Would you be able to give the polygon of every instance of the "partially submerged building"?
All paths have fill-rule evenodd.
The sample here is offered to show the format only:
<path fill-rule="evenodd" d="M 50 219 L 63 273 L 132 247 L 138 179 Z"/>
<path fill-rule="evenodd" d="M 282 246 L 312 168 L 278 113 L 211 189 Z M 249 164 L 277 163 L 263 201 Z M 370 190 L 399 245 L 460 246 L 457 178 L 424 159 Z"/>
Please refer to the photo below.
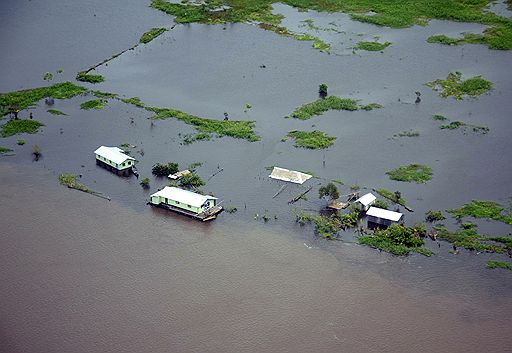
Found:
<path fill-rule="evenodd" d="M 375 207 L 370 207 L 366 213 L 368 225 L 369 228 L 385 228 L 389 227 L 392 223 L 397 223 L 403 220 L 403 214 L 401 213 L 383 209 Z"/>
<path fill-rule="evenodd" d="M 371 193 L 368 193 L 355 200 L 355 202 L 359 209 L 363 211 L 367 211 L 376 200 L 376 196 Z"/>
<path fill-rule="evenodd" d="M 155 193 L 150 196 L 150 204 L 171 210 L 183 214 L 205 221 L 215 219 L 217 214 L 219 214 L 223 209 L 217 202 L 218 198 L 208 195 L 203 195 L 179 188 L 167 186 L 163 189 Z"/>
<path fill-rule="evenodd" d="M 94 151 L 96 159 L 97 164 L 102 166 L 111 171 L 119 175 L 129 175 L 132 171 L 132 167 L 137 163 L 136 159 L 124 153 L 122 149 L 115 147 L 100 146 L 99 148 Z"/>
<path fill-rule="evenodd" d="M 268 176 L 271 178 L 284 181 L 300 184 L 302 184 L 309 179 L 312 178 L 312 175 L 296 171 L 286 169 L 278 167 L 274 167 L 271 174 Z"/>

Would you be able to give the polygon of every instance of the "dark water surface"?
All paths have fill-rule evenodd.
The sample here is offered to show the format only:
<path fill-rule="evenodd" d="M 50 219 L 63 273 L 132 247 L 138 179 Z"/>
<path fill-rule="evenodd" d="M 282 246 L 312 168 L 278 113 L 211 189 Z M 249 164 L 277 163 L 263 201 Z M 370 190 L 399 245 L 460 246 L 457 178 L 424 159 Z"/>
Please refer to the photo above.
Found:
<path fill-rule="evenodd" d="M 357 245 L 351 231 L 342 235 L 343 241 L 325 241 L 314 236 L 311 228 L 295 225 L 289 200 L 310 185 L 315 186 L 308 199 L 294 206 L 318 211 L 326 202 L 317 198 L 317 185 L 335 179 L 343 179 L 342 194 L 351 184 L 400 190 L 416 212 L 406 214 L 407 224 L 422 220 L 427 209 L 448 209 L 477 198 L 507 203 L 512 194 L 511 139 L 512 81 L 511 52 L 491 51 L 482 46 L 446 47 L 425 43 L 429 35 L 482 31 L 481 25 L 432 21 L 429 26 L 397 30 L 353 22 L 344 14 L 302 13 L 278 4 L 274 11 L 285 14 L 285 26 L 304 31 L 304 19 L 311 18 L 319 28 L 334 23 L 342 33 L 326 32 L 312 33 L 333 44 L 331 56 L 311 49 L 311 43 L 284 38 L 250 25 L 203 26 L 197 25 L 178 26 L 147 45 L 128 52 L 97 70 L 107 81 L 93 88 L 141 98 L 146 104 L 180 109 L 204 117 L 221 119 L 226 111 L 232 119 L 254 120 L 261 141 L 254 143 L 227 138 L 182 145 L 182 135 L 195 130 L 176 120 L 150 122 L 148 113 L 117 101 L 109 101 L 105 110 L 87 112 L 78 108 L 91 95 L 57 102 L 53 106 L 69 116 L 51 116 L 43 102 L 30 111 L 46 125 L 39 134 L 23 136 L 28 144 L 16 146 L 17 136 L 0 139 L 0 146 L 14 148 L 17 155 L 0 158 L 0 211 L 2 215 L 0 247 L 0 352 L 362 352 L 496 352 L 507 351 L 511 344 L 512 305 L 510 271 L 485 269 L 486 259 L 508 260 L 503 256 L 462 252 L 454 257 L 448 244 L 426 244 L 437 253 L 432 259 L 417 255 L 399 258 Z M 53 81 L 72 80 L 76 73 L 136 43 L 142 33 L 155 26 L 172 27 L 171 18 L 149 8 L 145 1 L 31 1 L 3 1 L 0 6 L 0 36 L 4 55 L 0 56 L 0 92 L 41 86 L 43 72 L 64 69 Z M 147 196 L 168 181 L 151 177 L 152 164 L 174 160 L 184 167 L 197 160 L 204 163 L 197 171 L 207 182 L 205 189 L 239 210 L 206 224 L 146 206 Z M 385 108 L 368 112 L 329 112 L 305 122 L 284 118 L 298 106 L 317 98 L 318 83 L 327 82 L 329 93 L 382 104 Z M 140 173 L 151 178 L 151 191 L 142 190 L 135 178 L 121 178 L 95 165 L 93 151 L 100 145 L 115 145 L 133 143 Z M 458 70 L 468 76 L 482 75 L 495 83 L 490 95 L 459 101 L 441 98 L 423 84 Z M 293 130 L 323 130 L 337 137 L 335 144 L 325 152 L 297 149 L 280 138 Z M 407 163 L 425 163 L 434 169 L 434 177 L 426 186 L 388 181 L 385 171 Z M 302 186 L 290 185 L 275 199 L 271 198 L 283 184 L 267 178 L 271 165 L 312 172 L 319 177 Z M 487 135 L 440 130 L 433 113 L 491 128 Z M 61 172 L 80 174 L 82 183 L 113 198 L 111 202 L 56 185 Z M 372 40 L 378 35 L 380 41 L 394 42 L 383 53 L 353 52 L 351 48 L 358 40 Z M 498 223 L 478 222 L 481 231 L 491 234 L 508 234 L 512 228 Z M 419 138 L 392 138 L 395 133 L 412 129 L 420 131 Z M 42 147 L 43 159 L 34 163 L 30 154 L 34 143 Z M 415 91 L 421 91 L 422 103 L 414 105 Z M 272 218 L 267 224 L 257 217 L 265 212 Z"/>

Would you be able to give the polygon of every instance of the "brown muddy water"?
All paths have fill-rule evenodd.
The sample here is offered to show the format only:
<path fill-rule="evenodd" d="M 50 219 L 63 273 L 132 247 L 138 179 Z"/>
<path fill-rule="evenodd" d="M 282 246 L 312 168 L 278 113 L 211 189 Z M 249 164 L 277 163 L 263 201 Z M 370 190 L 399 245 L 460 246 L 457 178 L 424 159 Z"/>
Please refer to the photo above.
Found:
<path fill-rule="evenodd" d="M 154 41 L 124 54 L 98 70 L 107 81 L 91 88 L 114 92 L 127 97 L 138 96 L 148 104 L 179 109 L 207 118 L 222 118 L 227 111 L 232 119 L 254 120 L 261 141 L 254 143 L 226 138 L 181 145 L 182 135 L 194 130 L 176 120 L 150 122 L 148 113 L 114 100 L 101 111 L 80 111 L 79 105 L 91 96 L 56 102 L 52 108 L 64 111 L 68 116 L 50 116 L 43 101 L 29 111 L 46 126 L 38 134 L 22 136 L 27 142 L 24 146 L 15 145 L 19 136 L 0 139 L 0 146 L 13 148 L 16 155 L 0 157 L 0 269 L 0 352 L 8 352 L 410 352 L 501 352 L 510 350 L 512 311 L 510 271 L 485 269 L 486 259 L 508 260 L 505 256 L 462 252 L 454 257 L 448 244 L 427 244 L 436 254 L 431 258 L 415 255 L 399 258 L 357 245 L 352 231 L 341 234 L 340 241 L 319 240 L 310 228 L 296 225 L 288 201 L 306 188 L 290 184 L 276 199 L 271 198 L 283 184 L 269 179 L 266 167 L 274 165 L 316 173 L 309 199 L 296 203 L 295 207 L 319 211 L 326 203 L 316 197 L 318 185 L 334 179 L 346 182 L 340 192 L 346 193 L 350 184 L 401 191 L 416 212 L 405 214 L 408 225 L 422 220 L 427 209 L 450 209 L 476 198 L 509 203 L 512 175 L 509 113 L 512 108 L 511 52 L 491 51 L 482 46 L 446 47 L 425 43 L 427 36 L 483 30 L 479 25 L 432 21 L 429 26 L 395 30 L 353 22 L 344 14 L 303 13 L 279 4 L 274 10 L 287 16 L 283 23 L 291 29 L 304 30 L 304 20 L 310 18 L 319 27 L 337 26 L 340 32 L 313 32 L 334 46 L 330 55 L 311 50 L 310 43 L 294 41 L 249 25 L 206 26 L 198 25 L 177 26 Z M 72 80 L 77 72 L 135 44 L 142 33 L 156 26 L 172 27 L 172 18 L 150 9 L 145 1 L 15 1 L 0 3 L 0 37 L 5 55 L 0 56 L 0 91 L 42 86 L 42 73 L 63 68 L 53 81 Z M 146 206 L 147 196 L 168 181 L 150 176 L 152 164 L 175 160 L 183 167 L 195 161 L 203 162 L 197 173 L 207 181 L 205 190 L 222 198 L 225 205 L 238 207 L 238 213 L 221 215 L 216 221 L 206 224 Z M 283 118 L 299 106 L 315 99 L 319 82 L 328 83 L 329 93 L 382 104 L 385 108 L 368 112 L 329 112 L 305 122 Z M 136 178 L 121 178 L 95 165 L 93 151 L 100 145 L 115 145 L 133 143 L 141 174 L 151 178 L 151 191 L 142 190 Z M 423 85 L 456 69 L 469 76 L 482 75 L 494 82 L 494 91 L 477 99 L 443 99 Z M 293 129 L 325 131 L 338 138 L 333 146 L 324 152 L 298 149 L 280 139 Z M 388 180 L 385 171 L 407 163 L 425 163 L 434 169 L 434 179 L 426 185 L 406 184 Z M 440 130 L 433 113 L 491 128 L 487 135 Z M 63 172 L 75 173 L 90 188 L 112 197 L 111 202 L 59 186 L 56 177 Z M 377 37 L 394 43 L 382 53 L 352 52 L 352 43 Z M 511 227 L 492 222 L 476 222 L 485 234 L 509 234 Z M 419 138 L 392 138 L 395 133 L 412 129 L 420 131 Z M 44 156 L 36 163 L 30 155 L 33 144 L 40 145 Z M 422 92 L 422 103 L 413 105 L 416 89 Z M 272 217 L 267 224 L 256 216 L 266 212 Z"/>

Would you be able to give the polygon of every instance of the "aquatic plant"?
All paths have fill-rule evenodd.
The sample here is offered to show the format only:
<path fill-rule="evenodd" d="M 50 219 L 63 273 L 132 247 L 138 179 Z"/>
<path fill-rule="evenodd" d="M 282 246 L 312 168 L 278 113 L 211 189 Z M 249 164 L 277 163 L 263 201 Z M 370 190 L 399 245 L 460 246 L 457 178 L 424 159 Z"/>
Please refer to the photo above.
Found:
<path fill-rule="evenodd" d="M 9 148 L 1 147 L 0 148 L 0 154 L 4 154 L 10 152 L 14 151 L 13 150 Z"/>
<path fill-rule="evenodd" d="M 322 115 L 325 111 L 332 110 L 343 110 L 354 111 L 367 106 L 359 106 L 355 100 L 350 99 L 346 98 L 342 98 L 335 96 L 330 96 L 324 99 L 319 99 L 313 102 L 305 104 L 295 110 L 291 115 L 294 118 L 305 120 L 309 119 L 316 115 Z M 375 103 L 372 107 L 378 107 Z"/>
<path fill-rule="evenodd" d="M 80 108 L 85 110 L 96 109 L 103 109 L 105 106 L 105 101 L 101 99 L 97 99 L 93 100 L 90 100 L 80 104 Z"/>
<path fill-rule="evenodd" d="M 348 13 L 353 20 L 384 26 L 396 28 L 402 28 L 414 25 L 426 25 L 430 19 L 448 20 L 453 21 L 479 23 L 491 26 L 484 31 L 481 39 L 475 42 L 482 43 L 493 49 L 512 49 L 512 20 L 499 16 L 487 10 L 488 0 L 461 1 L 449 0 L 410 0 L 405 4 L 399 1 L 340 0 L 326 1 L 296 0 L 281 0 L 282 3 L 295 7 L 301 10 L 310 10 Z M 279 25 L 283 16 L 271 13 L 271 6 L 276 0 L 227 0 L 205 1 L 199 5 L 190 2 L 170 3 L 164 0 L 152 0 L 150 6 L 173 16 L 176 23 L 188 23 L 195 22 L 211 24 L 238 22 L 256 22 L 266 29 L 273 30 L 277 33 L 284 32 Z M 311 22 L 310 29 L 316 29 Z"/>
<path fill-rule="evenodd" d="M 0 135 L 3 137 L 7 137 L 23 133 L 33 134 L 37 133 L 40 127 L 45 125 L 39 121 L 26 119 L 27 120 L 19 119 L 14 119 L 9 121 L 0 127 Z"/>
<path fill-rule="evenodd" d="M 91 91 L 92 94 L 98 98 L 101 98 L 105 99 L 110 98 L 116 98 L 118 95 L 114 93 L 107 92 L 103 92 L 98 90 L 94 90 L 96 91 Z"/>
<path fill-rule="evenodd" d="M 500 261 L 489 260 L 486 264 L 486 267 L 490 269 L 501 268 L 509 270 L 512 270 L 512 264 L 506 262 Z"/>
<path fill-rule="evenodd" d="M 353 48 L 356 49 L 370 51 L 381 51 L 385 49 L 387 47 L 391 45 L 391 43 L 389 42 L 382 43 L 376 42 L 372 42 L 362 41 L 357 43 L 357 45 Z"/>
<path fill-rule="evenodd" d="M 426 217 L 425 220 L 430 223 L 444 220 L 447 218 L 443 215 L 442 211 L 436 210 L 428 210 L 425 214 Z"/>
<path fill-rule="evenodd" d="M 234 213 L 236 213 L 238 211 L 237 207 L 231 206 L 226 206 L 225 208 L 224 206 L 224 211 L 231 214 Z"/>
<path fill-rule="evenodd" d="M 53 115 L 68 115 L 59 110 L 53 109 L 48 109 L 47 112 Z"/>
<path fill-rule="evenodd" d="M 167 176 L 171 174 L 177 173 L 179 171 L 179 167 L 177 163 L 171 162 L 169 162 L 166 164 L 157 163 L 152 166 L 152 172 L 154 175 L 161 176 Z"/>
<path fill-rule="evenodd" d="M 426 165 L 416 164 L 412 164 L 408 165 L 404 165 L 390 171 L 386 172 L 390 179 L 399 181 L 408 182 L 425 183 L 432 178 L 432 169 Z"/>
<path fill-rule="evenodd" d="M 487 134 L 490 130 L 488 127 L 469 124 L 465 123 L 461 121 L 453 121 L 448 124 L 442 125 L 438 128 L 443 129 L 453 130 L 458 129 L 462 129 L 465 131 L 469 128 L 472 132 L 482 134 Z"/>
<path fill-rule="evenodd" d="M 432 118 L 434 120 L 440 121 L 444 121 L 448 119 L 445 116 L 436 114 L 437 115 L 433 115 Z"/>
<path fill-rule="evenodd" d="M 403 131 L 399 133 L 396 135 L 394 136 L 403 137 L 417 137 L 421 134 L 417 131 L 413 130 L 408 130 L 410 131 Z"/>
<path fill-rule="evenodd" d="M 104 77 L 101 75 L 89 74 L 85 71 L 81 71 L 79 72 L 78 72 L 75 78 L 78 81 L 92 83 L 94 84 L 104 82 Z"/>
<path fill-rule="evenodd" d="M 149 31 L 144 33 L 141 37 L 139 41 L 141 43 L 146 44 L 150 42 L 168 30 L 165 28 L 151 28 Z"/>
<path fill-rule="evenodd" d="M 508 214 L 504 214 L 505 208 L 501 205 L 497 203 L 492 201 L 488 201 L 472 200 L 471 202 L 463 205 L 462 207 L 448 210 L 447 212 L 452 213 L 452 217 L 456 219 L 460 219 L 464 217 L 468 217 L 488 219 L 499 221 L 508 224 L 512 225 L 512 215 Z"/>
<path fill-rule="evenodd" d="M 69 188 L 77 190 L 98 196 L 102 197 L 100 193 L 88 188 L 88 187 L 81 183 L 77 181 L 77 176 L 69 173 L 63 173 L 58 176 L 58 179 L 61 185 L 67 186 Z"/>
<path fill-rule="evenodd" d="M 443 239 L 451 243 L 456 247 L 460 247 L 472 251 L 476 251 L 496 253 L 502 253 L 506 249 L 500 245 L 490 243 L 490 239 L 478 233 L 475 227 L 465 228 L 461 227 L 461 229 L 454 231 L 450 231 L 445 228 L 434 228 L 438 239 Z"/>
<path fill-rule="evenodd" d="M 121 101 L 125 103 L 133 105 L 140 108 L 146 108 L 145 104 L 141 101 L 139 97 L 134 97 L 130 98 L 122 98 Z"/>
<path fill-rule="evenodd" d="M 327 96 L 328 92 L 328 88 L 327 84 L 323 83 L 319 85 L 319 95 L 324 98 Z"/>
<path fill-rule="evenodd" d="M 20 146 L 25 144 L 26 143 L 24 139 L 18 139 L 17 142 L 18 146 L 19 144 Z"/>
<path fill-rule="evenodd" d="M 452 38 L 445 35 L 434 35 L 427 38 L 427 42 L 430 43 L 435 43 L 447 45 L 456 45 L 461 44 L 461 40 L 456 38 Z"/>
<path fill-rule="evenodd" d="M 384 107 L 380 104 L 376 103 L 371 103 L 364 105 L 360 105 L 359 108 L 363 110 L 369 111 L 374 109 L 378 109 Z"/>
<path fill-rule="evenodd" d="M 424 242 L 417 233 L 418 232 L 414 228 L 408 227 L 398 224 L 392 224 L 387 229 L 377 230 L 371 235 L 364 235 L 359 237 L 358 241 L 360 244 L 369 246 L 395 255 L 401 256 L 409 254 L 412 251 L 419 253 L 426 256 L 431 256 L 431 251 L 424 247 L 423 248 Z"/>
<path fill-rule="evenodd" d="M 383 197 L 384 197 L 402 206 L 407 207 L 406 204 L 406 200 L 402 197 L 400 191 L 392 192 L 383 188 L 380 189 L 374 189 L 375 193 L 376 192 Z"/>
<path fill-rule="evenodd" d="M 436 91 L 441 90 L 440 95 L 442 97 L 452 96 L 459 100 L 466 96 L 477 96 L 487 92 L 492 88 L 492 83 L 489 81 L 484 79 L 480 76 L 476 76 L 462 81 L 462 75 L 459 71 L 454 73 L 449 73 L 446 79 L 440 79 L 427 83 L 426 85 Z"/>
<path fill-rule="evenodd" d="M 323 132 L 319 131 L 314 131 L 310 132 L 302 131 L 295 130 L 288 133 L 287 137 L 291 137 L 295 139 L 294 147 L 299 147 L 311 149 L 324 149 L 330 147 L 333 143 L 336 138 L 328 135 Z"/>
<path fill-rule="evenodd" d="M 148 189 L 150 186 L 150 179 L 148 177 L 144 177 L 140 182 L 140 184 L 144 189 Z"/>
<path fill-rule="evenodd" d="M 47 87 L 42 87 L 0 94 L 0 111 L 4 111 L 4 115 L 8 113 L 8 106 L 15 106 L 20 110 L 26 109 L 34 105 L 43 98 L 50 97 L 57 99 L 68 99 L 74 97 L 87 91 L 87 89 L 69 82 L 63 82 L 65 83 L 60 83 Z"/>

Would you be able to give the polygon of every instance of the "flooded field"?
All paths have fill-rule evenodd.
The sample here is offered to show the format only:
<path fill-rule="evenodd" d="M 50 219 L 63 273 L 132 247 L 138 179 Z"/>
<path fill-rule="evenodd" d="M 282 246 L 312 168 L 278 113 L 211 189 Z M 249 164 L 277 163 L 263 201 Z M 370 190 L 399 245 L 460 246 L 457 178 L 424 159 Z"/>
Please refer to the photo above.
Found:
<path fill-rule="evenodd" d="M 46 124 L 38 134 L 21 136 L 28 142 L 22 146 L 15 145 L 20 135 L 0 139 L 0 146 L 14 149 L 15 156 L 0 156 L 0 208 L 2 213 L 0 311 L 0 350 L 7 352 L 142 352 L 164 352 L 387 351 L 502 352 L 511 344 L 510 331 L 512 310 L 510 271 L 485 269 L 485 260 L 507 257 L 463 251 L 453 256 L 449 243 L 426 243 L 436 253 L 431 259 L 418 255 L 396 257 L 358 245 L 352 230 L 341 234 L 338 242 L 317 238 L 310 226 L 302 227 L 294 222 L 293 208 L 319 211 L 326 203 L 318 198 L 318 185 L 341 179 L 340 194 L 348 194 L 351 184 L 359 184 L 363 191 L 378 188 L 400 190 L 415 212 L 404 215 L 407 224 L 423 221 L 425 210 L 455 208 L 474 199 L 491 200 L 507 206 L 512 195 L 512 167 L 509 163 L 512 99 L 511 51 L 494 51 L 480 45 L 442 46 L 425 42 L 433 34 L 481 33 L 483 25 L 432 20 L 429 25 L 395 30 L 352 21 L 347 15 L 299 11 L 276 3 L 273 12 L 285 15 L 282 25 L 296 32 L 307 30 L 332 45 L 330 55 L 313 49 L 310 44 L 247 24 L 174 26 L 171 18 L 138 1 L 89 2 L 87 6 L 75 2 L 5 1 L 0 6 L 0 38 L 5 48 L 0 61 L 0 92 L 44 86 L 43 73 L 63 69 L 63 74 L 54 74 L 54 82 L 73 80 L 77 73 L 134 45 L 148 28 L 162 26 L 170 29 L 151 42 L 127 52 L 92 72 L 105 76 L 105 83 L 82 85 L 128 98 L 138 96 L 146 105 L 176 109 L 201 117 L 222 120 L 226 111 L 231 120 L 254 120 L 258 143 L 225 137 L 183 145 L 183 136 L 194 132 L 194 128 L 174 119 L 151 121 L 152 113 L 110 98 L 103 110 L 81 110 L 79 104 L 94 98 L 90 95 L 55 101 L 52 107 L 68 115 L 52 116 L 43 100 L 35 108 L 20 112 Z M 149 195 L 169 182 L 151 175 L 153 163 L 174 161 L 184 168 L 195 161 L 203 164 L 196 171 L 206 182 L 205 189 L 239 212 L 222 214 L 216 221 L 205 224 L 146 205 Z M 130 143 L 142 177 L 150 177 L 150 190 L 143 189 L 135 177 L 119 177 L 96 165 L 93 152 L 100 145 L 117 146 Z M 329 111 L 305 121 L 287 117 L 298 107 L 318 98 L 318 84 L 328 83 L 329 94 L 384 106 L 371 111 Z M 489 94 L 462 100 L 441 97 L 424 84 L 457 71 L 467 77 L 481 75 L 494 84 Z M 327 150 L 299 149 L 281 139 L 291 130 L 320 130 L 338 138 Z M 433 179 L 424 185 L 389 180 L 386 171 L 408 163 L 424 163 L 433 169 Z M 288 185 L 277 197 L 272 198 L 284 183 L 267 178 L 273 165 L 315 174 L 304 186 Z M 59 186 L 57 176 L 63 172 L 75 173 L 85 185 L 112 198 L 111 202 Z M 433 114 L 489 128 L 487 135 L 441 129 Z M 381 52 L 353 51 L 358 40 L 375 40 L 393 43 Z M 496 222 L 479 221 L 479 230 L 491 234 L 510 234 L 510 226 Z M 307 199 L 290 206 L 286 203 L 311 185 L 315 186 Z M 36 163 L 30 152 L 33 145 L 40 145 L 43 157 Z M 317 28 L 334 27 L 338 31 L 323 31 L 305 27 L 309 18 Z M 408 129 L 420 132 L 418 137 L 395 137 Z M 421 92 L 421 102 L 415 105 L 416 91 Z M 504 7 L 494 6 L 506 16 Z"/>

